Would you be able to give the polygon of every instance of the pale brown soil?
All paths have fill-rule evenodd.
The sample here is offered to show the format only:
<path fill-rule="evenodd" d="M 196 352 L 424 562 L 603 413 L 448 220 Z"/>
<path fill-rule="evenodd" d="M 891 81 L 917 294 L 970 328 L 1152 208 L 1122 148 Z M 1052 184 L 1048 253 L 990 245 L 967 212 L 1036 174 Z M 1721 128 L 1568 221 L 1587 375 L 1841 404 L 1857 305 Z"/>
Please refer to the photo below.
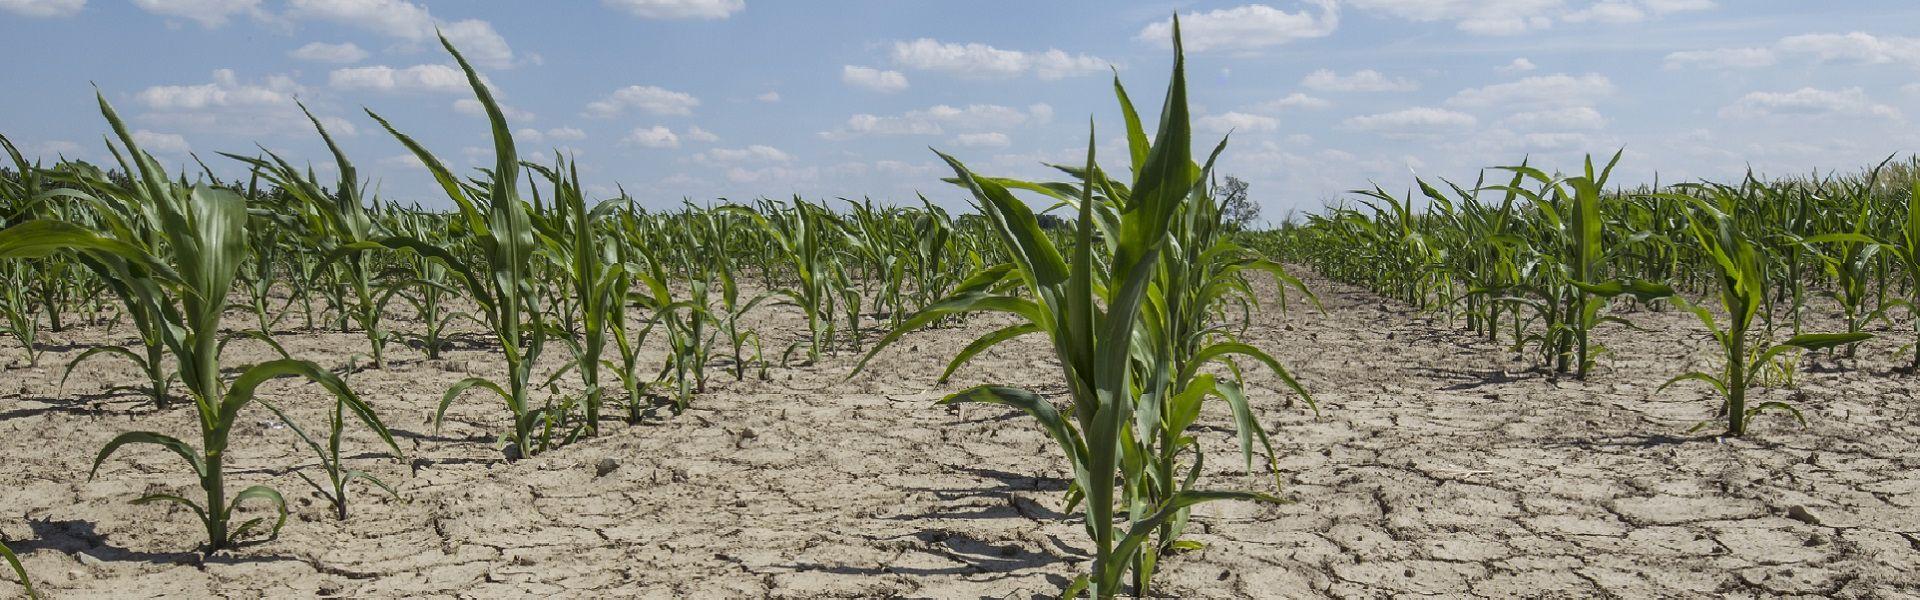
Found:
<path fill-rule="evenodd" d="M 501 363 L 478 336 L 440 362 L 397 346 L 389 369 L 357 371 L 349 380 L 401 436 L 407 462 L 378 457 L 375 439 L 356 428 L 348 444 L 353 464 L 400 486 L 402 501 L 359 485 L 352 518 L 340 523 L 292 469 L 320 476 L 313 456 L 264 408 L 247 411 L 230 453 L 230 489 L 266 482 L 287 494 L 297 513 L 279 537 L 206 558 L 194 550 L 204 533 L 185 509 L 126 503 L 153 491 L 199 494 L 180 459 L 146 446 L 121 452 L 90 482 L 86 473 L 96 450 L 118 432 L 149 428 L 198 440 L 189 409 L 156 412 L 143 398 L 101 390 L 140 380 L 134 368 L 107 358 L 81 367 L 62 390 L 60 367 L 89 346 L 125 337 L 93 326 L 50 336 L 42 366 L 0 369 L 0 533 L 50 597 L 548 596 L 733 597 L 1032 597 L 1052 595 L 1084 564 L 1084 529 L 1061 511 L 1066 463 L 1028 418 L 1000 406 L 935 407 L 943 393 L 987 381 L 1061 391 L 1043 339 L 1031 336 L 984 355 L 947 386 L 934 382 L 949 356 L 995 323 L 980 318 L 961 327 L 917 332 L 880 356 L 865 374 L 843 381 L 859 354 L 844 350 L 813 365 L 770 368 L 768 381 L 735 382 L 722 370 L 689 412 L 636 425 L 611 422 L 605 435 L 509 464 L 491 444 L 507 424 L 502 403 L 476 393 L 456 403 L 443 431 L 424 423 L 445 387 L 470 374 L 498 375 Z M 1721 440 L 1684 434 L 1714 409 L 1705 389 L 1693 383 L 1653 392 L 1669 376 L 1710 365 L 1709 341 L 1690 316 L 1677 312 L 1631 314 L 1649 332 L 1609 329 L 1599 338 L 1613 349 L 1589 382 L 1550 378 L 1445 321 L 1334 283 L 1310 278 L 1327 311 L 1264 312 L 1248 336 L 1292 367 L 1320 401 L 1319 417 L 1287 401 L 1275 377 L 1251 376 L 1258 416 L 1274 432 L 1289 505 L 1212 504 L 1198 509 L 1190 538 L 1206 546 L 1165 563 L 1156 594 L 1200 598 L 1428 595 L 1510 597 L 1920 596 L 1920 378 L 1891 371 L 1911 330 L 1903 322 L 1853 361 L 1809 357 L 1798 388 L 1765 393 L 1799 403 L 1811 425 L 1767 415 L 1747 440 Z M 1199 434 L 1208 451 L 1206 483 L 1253 490 L 1272 480 L 1245 471 L 1224 407 L 1211 407 Z M 288 331 L 279 336 L 295 355 L 335 368 L 365 347 L 361 335 Z M 267 394 L 305 427 L 318 428 L 331 403 L 311 384 L 273 383 Z M 774 356 L 804 330 L 793 308 L 766 308 L 753 317 Z M 260 343 L 235 342 L 229 366 L 270 358 Z M 6 339 L 0 365 L 20 356 Z M 0 581 L 0 597 L 20 590 Z"/>

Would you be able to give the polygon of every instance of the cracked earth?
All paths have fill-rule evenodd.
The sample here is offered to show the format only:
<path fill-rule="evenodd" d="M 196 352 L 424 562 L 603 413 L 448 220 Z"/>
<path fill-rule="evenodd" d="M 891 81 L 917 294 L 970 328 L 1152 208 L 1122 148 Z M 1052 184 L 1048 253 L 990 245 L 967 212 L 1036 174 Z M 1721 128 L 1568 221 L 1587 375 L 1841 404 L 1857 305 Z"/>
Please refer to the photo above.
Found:
<path fill-rule="evenodd" d="M 342 523 L 295 472 L 320 476 L 312 455 L 265 409 L 249 409 L 229 451 L 229 488 L 263 482 L 286 492 L 295 514 L 279 537 L 206 558 L 193 549 L 203 532 L 185 509 L 126 503 L 145 492 L 199 493 L 178 459 L 146 447 L 120 452 L 89 482 L 86 473 L 95 451 L 118 432 L 145 428 L 197 439 L 189 410 L 154 411 L 143 399 L 105 389 L 140 379 L 134 368 L 105 359 L 86 363 L 61 387 L 61 366 L 87 348 L 126 336 L 94 326 L 51 335 L 41 366 L 0 369 L 0 533 L 49 597 L 529 596 L 1026 598 L 1054 595 L 1085 562 L 1082 527 L 1061 512 L 1067 464 L 1028 418 L 999 406 L 935 407 L 944 393 L 988 381 L 1061 392 L 1044 339 L 1022 338 L 981 356 L 948 385 L 934 382 L 949 356 L 996 324 L 980 318 L 959 327 L 916 332 L 882 354 L 864 374 L 844 380 L 859 354 L 846 351 L 737 382 L 719 366 L 690 411 L 634 425 L 611 424 L 605 435 L 509 464 L 491 444 L 507 423 L 499 401 L 475 394 L 456 402 L 443 429 L 425 423 L 444 388 L 469 375 L 498 375 L 498 361 L 479 343 L 434 360 L 398 347 L 387 370 L 359 370 L 348 379 L 399 434 L 405 461 L 382 457 L 373 437 L 349 428 L 351 462 L 399 487 L 400 499 L 356 486 L 352 517 Z M 1247 336 L 1291 366 L 1320 402 L 1319 416 L 1289 401 L 1268 373 L 1250 376 L 1256 411 L 1275 436 L 1286 506 L 1217 503 L 1198 508 L 1189 538 L 1205 545 L 1163 565 L 1155 594 L 1180 597 L 1883 597 L 1920 596 L 1920 378 L 1893 371 L 1911 324 L 1898 323 L 1854 359 L 1809 357 L 1794 387 L 1755 393 L 1797 403 L 1810 422 L 1762 416 L 1747 440 L 1724 440 L 1685 433 L 1714 410 L 1706 389 L 1689 383 L 1654 392 L 1671 375 L 1712 365 L 1710 341 L 1691 316 L 1672 311 L 1629 314 L 1645 331 L 1614 328 L 1597 336 L 1610 350 L 1588 382 L 1552 378 L 1446 321 L 1335 283 L 1309 278 L 1326 310 L 1264 311 Z M 1273 479 L 1244 469 L 1225 409 L 1215 405 L 1200 425 L 1209 487 L 1257 489 Z M 338 367 L 365 344 L 360 334 L 289 331 L 279 336 L 295 356 Z M 332 403 L 310 385 L 278 381 L 266 393 L 306 428 L 318 427 Z M 797 311 L 774 306 L 753 316 L 774 349 L 796 340 L 804 328 Z M 234 342 L 228 365 L 269 358 L 254 342 Z"/>

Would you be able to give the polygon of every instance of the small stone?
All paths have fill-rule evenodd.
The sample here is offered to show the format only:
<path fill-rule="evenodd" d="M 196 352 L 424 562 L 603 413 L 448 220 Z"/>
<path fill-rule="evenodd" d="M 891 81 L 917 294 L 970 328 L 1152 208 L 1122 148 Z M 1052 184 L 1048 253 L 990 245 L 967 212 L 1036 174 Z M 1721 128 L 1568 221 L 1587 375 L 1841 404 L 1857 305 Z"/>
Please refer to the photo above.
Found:
<path fill-rule="evenodd" d="M 1788 509 L 1786 516 L 1791 519 L 1813 525 L 1819 525 L 1820 521 L 1818 517 L 1812 513 L 1804 505 L 1794 505 Z"/>
<path fill-rule="evenodd" d="M 612 458 L 601 458 L 594 464 L 594 470 L 597 477 L 604 477 L 616 470 L 618 470 L 620 466 L 619 462 Z"/>
<path fill-rule="evenodd" d="M 101 568 L 105 567 L 105 562 L 98 558 L 84 552 L 75 553 L 75 558 L 83 565 L 95 568 Z"/>

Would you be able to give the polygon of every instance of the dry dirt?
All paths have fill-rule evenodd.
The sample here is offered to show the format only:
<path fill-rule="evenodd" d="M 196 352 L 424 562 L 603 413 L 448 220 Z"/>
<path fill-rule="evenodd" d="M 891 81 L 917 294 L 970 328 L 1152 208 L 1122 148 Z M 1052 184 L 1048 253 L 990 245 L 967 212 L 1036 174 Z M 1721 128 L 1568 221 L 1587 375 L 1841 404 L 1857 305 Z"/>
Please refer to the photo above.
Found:
<path fill-rule="evenodd" d="M 943 393 L 986 381 L 1060 392 L 1041 338 L 1021 339 L 984 355 L 947 386 L 934 383 L 948 356 L 994 324 L 978 319 L 962 327 L 917 332 L 880 356 L 868 372 L 843 382 L 858 354 L 844 350 L 813 365 L 769 368 L 769 379 L 735 382 L 722 370 L 689 412 L 636 425 L 612 424 L 605 435 L 509 464 L 491 444 L 507 424 L 500 401 L 474 394 L 456 403 L 442 431 L 424 423 L 444 388 L 470 374 L 497 375 L 500 361 L 480 342 L 436 362 L 399 347 L 388 369 L 355 372 L 349 380 L 400 435 L 406 462 L 379 457 L 373 437 L 355 429 L 347 444 L 354 464 L 398 485 L 401 500 L 358 486 L 352 518 L 340 523 L 294 470 L 320 475 L 313 456 L 266 409 L 248 409 L 229 458 L 229 489 L 264 482 L 286 492 L 297 513 L 278 538 L 205 558 L 193 549 L 204 533 L 185 509 L 126 503 L 145 492 L 199 493 L 178 458 L 144 446 L 120 453 L 90 482 L 86 471 L 97 448 L 119 432 L 147 428 L 197 439 L 189 409 L 157 412 L 140 396 L 103 393 L 109 384 L 139 381 L 134 368 L 108 358 L 87 364 L 61 389 L 60 366 L 90 346 L 126 337 L 94 326 L 50 336 L 42 366 L 0 369 L 0 532 L 49 597 L 549 596 L 1026 598 L 1052 595 L 1084 564 L 1083 529 L 1061 510 L 1066 463 L 1027 417 L 995 406 L 935 407 Z M 1206 548 L 1174 557 L 1161 571 L 1159 595 L 1200 598 L 1433 595 L 1595 597 L 1920 596 L 1920 426 L 1915 377 L 1894 372 L 1896 340 L 1873 341 L 1858 362 L 1811 358 L 1795 389 L 1767 393 L 1800 404 L 1810 426 L 1767 415 L 1744 441 L 1686 435 L 1714 406 L 1698 384 L 1654 392 L 1672 374 L 1709 365 L 1708 339 L 1689 316 L 1676 312 L 1632 314 L 1646 332 L 1614 328 L 1598 338 L 1613 349 L 1589 382 L 1555 379 L 1447 322 L 1338 284 L 1310 278 L 1327 311 L 1264 312 L 1248 336 L 1293 368 L 1320 401 L 1320 415 L 1289 405 L 1270 374 L 1251 377 L 1259 417 L 1274 433 L 1290 505 L 1211 504 L 1198 510 L 1191 536 Z M 1254 489 L 1272 480 L 1245 472 L 1223 407 L 1215 406 L 1201 425 L 1211 486 Z M 288 332 L 279 336 L 296 356 L 339 367 L 365 346 L 360 334 Z M 267 394 L 309 429 L 332 405 L 310 384 L 272 383 Z M 799 337 L 803 323 L 792 308 L 768 308 L 753 316 L 775 349 Z M 261 344 L 236 341 L 228 365 L 269 358 Z M 0 581 L 0 597 L 20 590 Z"/>

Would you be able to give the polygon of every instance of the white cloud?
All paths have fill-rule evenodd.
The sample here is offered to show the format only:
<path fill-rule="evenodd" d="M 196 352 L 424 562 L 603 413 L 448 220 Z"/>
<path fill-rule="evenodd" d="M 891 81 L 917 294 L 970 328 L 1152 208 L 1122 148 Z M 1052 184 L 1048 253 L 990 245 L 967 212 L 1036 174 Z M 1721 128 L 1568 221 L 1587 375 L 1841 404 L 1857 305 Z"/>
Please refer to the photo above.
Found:
<path fill-rule="evenodd" d="M 1920 83 L 1909 83 L 1900 88 L 1901 92 L 1907 95 L 1914 96 L 1920 96 Z"/>
<path fill-rule="evenodd" d="M 133 131 L 132 136 L 141 149 L 150 153 L 173 154 L 184 154 L 190 151 L 191 147 L 183 136 L 177 134 L 156 132 L 144 129 Z"/>
<path fill-rule="evenodd" d="M 1796 117 L 1826 116 L 1886 118 L 1898 121 L 1904 119 L 1902 113 L 1893 106 L 1873 102 L 1861 88 L 1855 87 L 1838 90 L 1826 90 L 1810 87 L 1805 87 L 1789 92 L 1751 92 L 1720 111 L 1721 117 L 1742 118 L 1758 118 L 1775 116 Z"/>
<path fill-rule="evenodd" d="M 1603 128 L 1607 122 L 1604 116 L 1592 107 L 1584 106 L 1514 113 L 1501 120 L 1502 124 L 1513 129 L 1533 131 L 1546 130 L 1595 130 Z"/>
<path fill-rule="evenodd" d="M 263 84 L 242 84 L 232 69 L 220 69 L 213 72 L 211 83 L 196 85 L 167 85 L 148 87 L 135 96 L 144 105 L 157 110 L 198 109 L 213 107 L 255 106 L 292 104 L 293 96 L 301 89 L 288 77 L 273 77 Z"/>
<path fill-rule="evenodd" d="M 1503 73 L 1515 73 L 1532 71 L 1537 69 L 1537 65 L 1530 60 L 1524 57 L 1519 57 L 1505 65 L 1500 66 L 1496 70 Z"/>
<path fill-rule="evenodd" d="M 1633 2 L 1621 0 L 1609 0 L 1596 3 L 1584 9 L 1576 10 L 1565 15 L 1564 20 L 1571 23 L 1595 22 L 1613 24 L 1635 23 L 1646 19 L 1649 15 L 1642 7 Z"/>
<path fill-rule="evenodd" d="M 758 95 L 754 98 L 757 100 L 764 103 L 777 103 L 781 101 L 781 95 L 777 92 L 773 91 L 769 91 Z"/>
<path fill-rule="evenodd" d="M 582 130 L 570 127 L 559 127 L 545 130 L 530 128 L 524 128 L 515 132 L 516 140 L 537 143 L 548 141 L 575 141 L 585 139 L 587 134 Z"/>
<path fill-rule="evenodd" d="M 191 85 L 162 85 L 148 87 L 135 95 L 136 101 L 152 111 L 142 116 L 146 121 L 188 130 L 243 135 L 310 135 L 312 124 L 299 109 L 294 99 L 306 90 L 287 75 L 274 75 L 257 82 L 243 82 L 230 68 L 213 71 L 210 83 Z M 351 122 L 337 117 L 320 116 L 321 121 L 334 135 L 351 136 L 358 132 Z"/>
<path fill-rule="evenodd" d="M 1180 20 L 1184 49 L 1196 53 L 1214 50 L 1252 50 L 1307 39 L 1324 37 L 1334 32 L 1339 25 L 1338 8 L 1333 0 L 1308 0 L 1320 9 L 1317 15 L 1304 10 L 1287 12 L 1264 5 L 1254 4 L 1187 15 Z M 1170 46 L 1172 38 L 1170 19 L 1149 25 L 1136 35 L 1135 39 Z"/>
<path fill-rule="evenodd" d="M 1247 132 L 1272 131 L 1277 130 L 1279 123 L 1278 119 L 1272 117 L 1236 112 L 1228 112 L 1223 114 L 1200 117 L 1196 123 L 1202 129 L 1219 133 L 1225 133 L 1230 131 Z"/>
<path fill-rule="evenodd" d="M 1350 92 L 1399 92 L 1418 90 L 1418 83 L 1405 78 L 1389 77 L 1377 71 L 1369 69 L 1354 72 L 1350 75 L 1341 75 L 1328 69 L 1321 69 L 1308 74 L 1302 81 L 1302 85 L 1311 89 L 1323 91 Z"/>
<path fill-rule="evenodd" d="M 1256 110 L 1271 111 L 1278 111 L 1294 109 L 1322 109 L 1332 107 L 1333 103 L 1328 100 L 1312 96 L 1299 92 L 1295 92 L 1279 99 L 1262 103 L 1256 106 Z"/>
<path fill-rule="evenodd" d="M 1615 88 L 1607 77 L 1593 73 L 1576 76 L 1561 73 L 1549 75 L 1528 77 L 1517 81 L 1461 90 L 1448 100 L 1447 105 L 1483 108 L 1490 107 L 1559 107 L 1591 105 L 1598 98 L 1611 95 Z"/>
<path fill-rule="evenodd" d="M 627 12 L 635 16 L 647 19 L 693 19 L 710 20 L 725 19 L 745 8 L 745 0 L 602 0 L 605 6 Z"/>
<path fill-rule="evenodd" d="M 6 12 L 28 17 L 66 17 L 74 15 L 81 11 L 85 6 L 87 0 L 0 0 L 0 11 Z"/>
<path fill-rule="evenodd" d="M 423 64 L 400 68 L 378 65 L 337 69 L 329 73 L 329 86 L 344 90 L 368 90 L 386 92 L 427 92 L 460 93 L 471 91 L 465 73 L 456 67 L 442 64 Z"/>
<path fill-rule="evenodd" d="M 613 117 L 632 109 L 656 115 L 690 115 L 702 102 L 690 94 L 668 90 L 654 86 L 631 85 L 619 89 L 602 99 L 589 103 L 586 108 L 588 115 L 600 117 Z"/>
<path fill-rule="evenodd" d="M 714 142 L 720 140 L 719 136 L 712 133 L 697 126 L 690 126 L 683 136 L 686 140 L 694 142 Z"/>
<path fill-rule="evenodd" d="M 1811 34 L 1791 36 L 1780 39 L 1777 45 L 1782 52 L 1807 55 L 1823 62 L 1851 62 L 1871 64 L 1883 64 L 1894 63 L 1920 67 L 1920 38 L 1888 36 L 1882 37 L 1856 31 L 1845 34 Z"/>
<path fill-rule="evenodd" d="M 679 146 L 679 136 L 666 127 L 661 126 L 634 128 L 623 141 L 624 144 L 644 146 L 650 148 L 675 148 Z"/>
<path fill-rule="evenodd" d="M 978 43 L 945 43 L 929 38 L 923 38 L 908 42 L 894 42 L 891 54 L 892 61 L 897 65 L 918 70 L 937 70 L 975 78 L 1006 78 L 1032 74 L 1044 81 L 1105 71 L 1111 62 L 1089 55 L 1073 55 L 1058 49 L 1035 52 L 1001 49 Z"/>
<path fill-rule="evenodd" d="M 757 144 L 738 149 L 714 148 L 694 155 L 694 160 L 704 164 L 758 162 L 767 163 L 789 163 L 795 159 L 792 155 L 771 146 Z"/>
<path fill-rule="evenodd" d="M 1756 68 L 1771 66 L 1776 63 L 1776 55 L 1770 48 L 1746 47 L 1673 52 L 1666 55 L 1663 66 L 1667 69 L 1699 68 L 1711 70 Z"/>
<path fill-rule="evenodd" d="M 781 166 L 771 166 L 755 169 L 749 169 L 741 167 L 731 167 L 726 172 L 726 176 L 731 183 L 760 183 L 783 182 L 790 184 L 817 180 L 819 176 L 819 170 L 815 167 L 796 168 Z"/>
<path fill-rule="evenodd" d="M 1418 22 L 1450 22 L 1460 31 L 1478 35 L 1513 35 L 1552 28 L 1555 22 L 1617 24 L 1638 22 L 1678 12 L 1705 10 L 1716 7 L 1712 0 L 1348 0 L 1348 4 L 1360 9 Z"/>
<path fill-rule="evenodd" d="M 163 16 L 183 18 L 195 21 L 204 27 L 213 28 L 225 25 L 233 15 L 249 14 L 262 18 L 264 14 L 259 7 L 260 0 L 133 0 L 133 4 L 145 11 Z"/>
<path fill-rule="evenodd" d="M 1045 104 L 1033 104 L 1025 110 L 999 105 L 976 104 L 963 107 L 938 105 L 925 109 L 910 111 L 897 116 L 878 116 L 870 114 L 855 114 L 839 129 L 819 133 L 821 137 L 831 140 L 843 140 L 866 135 L 940 135 L 950 128 L 965 131 L 1002 131 L 1029 124 L 1050 122 L 1053 115 L 1052 106 Z"/>
<path fill-rule="evenodd" d="M 486 115 L 484 107 L 476 98 L 464 98 L 453 101 L 452 108 L 457 112 L 464 115 L 482 117 Z M 510 105 L 502 104 L 496 102 L 504 117 L 510 120 L 519 121 L 534 120 L 535 114 Z"/>
<path fill-rule="evenodd" d="M 1011 140 L 1005 133 L 995 132 L 969 133 L 961 134 L 952 139 L 950 143 L 957 146 L 976 148 L 1002 148 L 1010 146 Z"/>
<path fill-rule="evenodd" d="M 1478 121 L 1471 115 L 1446 109 L 1431 107 L 1415 107 L 1396 111 L 1351 117 L 1342 122 L 1343 128 L 1393 135 L 1431 133 L 1468 129 L 1477 125 Z"/>
<path fill-rule="evenodd" d="M 411 42 L 421 43 L 433 41 L 436 27 L 472 62 L 485 67 L 502 68 L 512 67 L 514 56 L 509 44 L 485 21 L 473 19 L 450 22 L 441 22 L 432 17 L 426 7 L 403 0 L 289 0 L 288 17 L 313 19 L 361 28 L 383 35 Z"/>
<path fill-rule="evenodd" d="M 380 164 L 396 168 L 425 170 L 426 166 L 424 162 L 416 154 L 410 153 L 389 156 L 379 160 Z"/>
<path fill-rule="evenodd" d="M 1564 0 L 1345 0 L 1349 4 L 1359 9 L 1388 14 L 1403 19 L 1419 22 L 1452 22 L 1458 30 L 1479 35 L 1510 35 L 1552 27 L 1552 16 L 1565 11 Z"/>
<path fill-rule="evenodd" d="M 897 71 L 883 70 L 862 66 L 844 65 L 841 79 L 845 83 L 852 86 L 882 93 L 891 93 L 906 90 L 910 86 L 904 74 Z"/>
<path fill-rule="evenodd" d="M 300 60 L 318 62 L 344 64 L 357 62 L 366 58 L 370 54 L 353 43 L 332 44 L 319 42 L 315 42 L 304 45 L 289 53 L 290 57 Z"/>

